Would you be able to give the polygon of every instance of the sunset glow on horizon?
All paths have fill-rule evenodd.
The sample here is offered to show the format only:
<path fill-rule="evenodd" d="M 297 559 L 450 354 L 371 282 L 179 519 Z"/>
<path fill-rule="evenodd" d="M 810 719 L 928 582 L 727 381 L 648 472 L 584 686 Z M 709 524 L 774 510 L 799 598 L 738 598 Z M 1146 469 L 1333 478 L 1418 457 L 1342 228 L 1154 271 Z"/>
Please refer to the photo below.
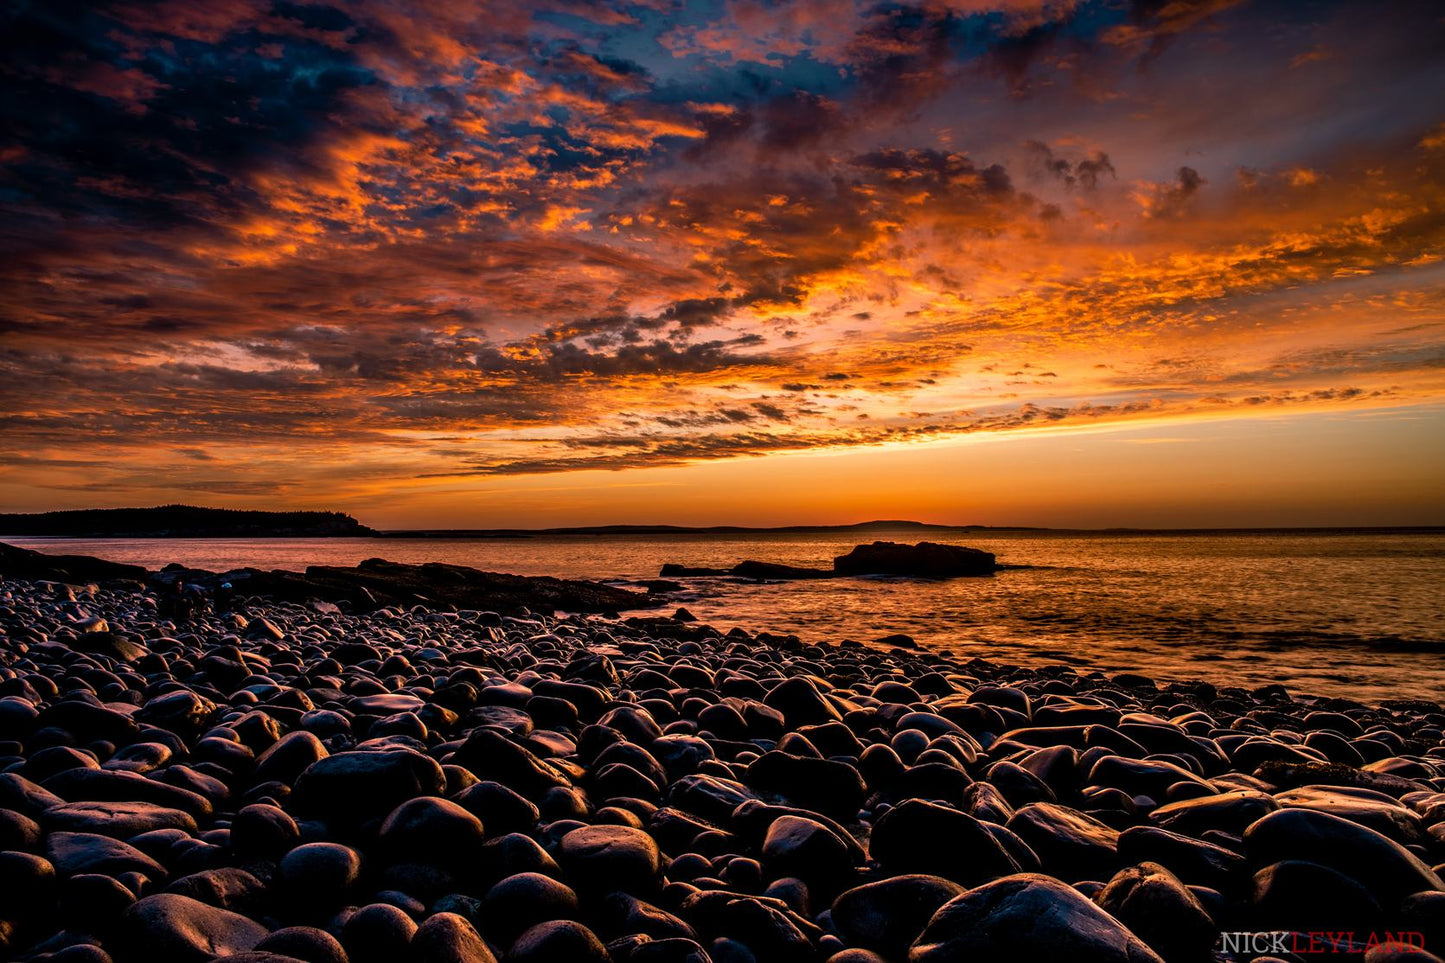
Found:
<path fill-rule="evenodd" d="M 903 518 L 955 524 L 1170 527 L 1445 524 L 1445 16 L 1438 4 L 974 0 L 453 3 L 436 0 L 131 2 L 8 4 L 0 165 L 0 512 L 163 504 L 343 510 L 374 526 L 448 528 L 635 523 L 784 525 Z"/>

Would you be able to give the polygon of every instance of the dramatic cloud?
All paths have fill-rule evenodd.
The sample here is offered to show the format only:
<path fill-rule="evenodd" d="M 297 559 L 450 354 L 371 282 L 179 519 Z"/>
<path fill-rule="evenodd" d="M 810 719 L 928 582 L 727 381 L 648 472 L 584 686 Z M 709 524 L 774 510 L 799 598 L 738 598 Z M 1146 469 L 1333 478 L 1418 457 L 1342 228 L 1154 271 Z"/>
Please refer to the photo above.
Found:
<path fill-rule="evenodd" d="M 912 3 L 728 0 L 695 8 L 655 3 L 221 0 L 213 3 L 52 0 L 9 4 L 0 25 L 0 427 L 7 441 L 0 477 L 32 493 L 66 489 L 82 503 L 160 489 L 259 500 L 320 486 L 369 493 L 476 478 L 678 465 L 1041 429 L 1439 405 L 1445 397 L 1445 117 L 1426 91 L 1445 89 L 1445 25 L 1433 3 L 1284 5 L 1225 1 L 921 0 Z"/>

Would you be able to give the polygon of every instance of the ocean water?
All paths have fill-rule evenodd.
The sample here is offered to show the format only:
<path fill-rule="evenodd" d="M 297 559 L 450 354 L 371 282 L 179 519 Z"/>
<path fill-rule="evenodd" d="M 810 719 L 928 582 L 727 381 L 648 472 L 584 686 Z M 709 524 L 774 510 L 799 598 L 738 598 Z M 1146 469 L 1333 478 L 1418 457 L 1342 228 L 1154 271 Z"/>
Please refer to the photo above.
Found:
<path fill-rule="evenodd" d="M 516 574 L 615 580 L 654 579 L 665 562 L 726 568 L 746 558 L 824 567 L 860 540 L 943 541 L 994 551 L 1001 562 L 1032 566 L 987 577 L 936 582 L 880 578 L 761 584 L 722 579 L 688 579 L 682 604 L 708 625 L 797 634 L 806 641 L 868 640 L 903 632 L 925 647 L 1011 664 L 1069 663 L 1085 670 L 1142 672 L 1159 680 L 1205 679 L 1222 685 L 1286 684 L 1292 691 L 1372 701 L 1393 698 L 1445 699 L 1445 537 L 1438 533 L 1087 534 L 914 532 L 831 535 L 546 536 L 521 539 L 3 539 L 44 552 L 89 554 L 156 568 L 173 561 L 214 571 L 243 566 L 300 570 L 311 564 L 349 565 L 374 556 L 408 563 L 439 561 Z"/>

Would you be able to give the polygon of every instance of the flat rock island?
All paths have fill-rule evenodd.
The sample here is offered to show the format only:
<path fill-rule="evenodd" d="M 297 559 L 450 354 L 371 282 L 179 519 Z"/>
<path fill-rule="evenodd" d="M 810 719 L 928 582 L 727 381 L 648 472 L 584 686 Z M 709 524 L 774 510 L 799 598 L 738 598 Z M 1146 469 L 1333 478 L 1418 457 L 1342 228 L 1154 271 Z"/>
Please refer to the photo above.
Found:
<path fill-rule="evenodd" d="M 236 963 L 948 963 L 973 960 L 1114 963 L 1301 960 L 1321 951 L 1369 963 L 1434 960 L 1445 943 L 1445 710 L 1430 702 L 1366 704 L 1289 692 L 1005 664 L 885 644 L 816 644 L 674 618 L 577 611 L 559 588 L 501 610 L 479 606 L 484 579 L 428 566 L 258 577 L 178 609 L 167 578 L 50 556 L 44 575 L 15 573 L 43 563 L 10 552 L 0 595 L 0 943 L 7 959 L 81 963 L 232 960 Z M 984 560 L 923 550 L 905 564 L 978 565 Z M 904 556 L 878 543 L 854 551 L 871 569 Z M 306 597 L 307 586 L 336 590 L 332 602 Z"/>

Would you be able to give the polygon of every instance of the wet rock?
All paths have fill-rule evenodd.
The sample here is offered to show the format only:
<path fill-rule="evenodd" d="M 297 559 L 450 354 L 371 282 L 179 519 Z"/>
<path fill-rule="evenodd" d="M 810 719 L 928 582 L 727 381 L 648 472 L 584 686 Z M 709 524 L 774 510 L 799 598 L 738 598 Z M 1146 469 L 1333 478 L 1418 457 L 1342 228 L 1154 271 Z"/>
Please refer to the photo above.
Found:
<path fill-rule="evenodd" d="M 297 812 L 329 821 L 352 824 L 383 818 L 404 801 L 421 796 L 439 796 L 445 793 L 445 776 L 437 761 L 408 748 L 376 751 L 352 751 L 333 754 L 310 765 L 297 779 L 292 798 Z"/>
<path fill-rule="evenodd" d="M 805 726 L 840 720 L 841 714 L 836 706 L 827 700 L 810 679 L 795 677 L 781 682 L 768 692 L 762 704 L 781 712 L 788 728 L 795 729 Z"/>
<path fill-rule="evenodd" d="M 941 877 L 918 874 L 905 874 L 858 886 L 841 894 L 832 904 L 832 921 L 848 944 L 873 950 L 888 958 L 905 959 L 910 945 L 916 940 L 939 907 L 965 891 L 963 886 Z"/>
<path fill-rule="evenodd" d="M 339 936 L 351 963 L 385 963 L 404 958 L 417 925 L 402 909 L 386 903 L 373 903 L 362 907 L 346 919 Z"/>
<path fill-rule="evenodd" d="M 482 848 L 486 840 L 482 822 L 474 815 L 456 803 L 438 797 L 423 796 L 404 802 L 391 812 L 380 827 L 378 841 L 382 852 L 395 862 L 421 862 L 459 872 L 466 871 L 482 858 Z"/>
<path fill-rule="evenodd" d="M 1008 821 L 1007 828 L 1014 833 L 1037 854 L 1045 869 L 1062 879 L 1072 880 L 1108 877 L 1119 865 L 1117 849 L 1118 831 L 1076 810 L 1050 803 L 1035 803 L 1018 810 Z"/>
<path fill-rule="evenodd" d="M 1254 875 L 1251 902 L 1254 925 L 1268 929 L 1287 929 L 1303 931 L 1356 931 L 1364 933 L 1380 925 L 1383 915 L 1380 905 L 1365 886 L 1343 874 L 1320 864 L 1301 860 L 1286 860 L 1265 867 Z"/>
<path fill-rule="evenodd" d="M 178 963 L 203 963 L 217 956 L 225 956 L 253 949 L 268 934 L 265 927 L 249 918 L 175 894 L 158 894 L 140 899 L 120 917 L 114 937 L 109 944 L 117 963 L 148 963 L 155 960 L 174 961 Z"/>
<path fill-rule="evenodd" d="M 522 934 L 512 946 L 507 959 L 516 963 L 612 963 L 610 955 L 596 934 L 579 922 L 568 920 L 555 920 L 535 925 Z"/>
<path fill-rule="evenodd" d="M 833 890 L 847 879 L 854 864 L 851 848 L 828 827 L 815 820 L 793 815 L 784 815 L 773 821 L 766 834 L 761 851 L 763 863 L 774 876 L 795 876 L 819 889 Z"/>
<path fill-rule="evenodd" d="M 182 895 L 206 904 L 247 915 L 255 915 L 266 900 L 266 884 L 253 874 L 237 867 L 220 867 L 205 870 L 182 877 L 174 881 L 166 888 L 166 892 Z"/>
<path fill-rule="evenodd" d="M 661 871 L 661 858 L 657 844 L 646 832 L 629 827 L 600 825 L 577 828 L 562 837 L 558 852 L 558 862 L 579 891 L 607 893 L 617 890 L 641 894 L 649 893 L 656 887 Z"/>
<path fill-rule="evenodd" d="M 496 963 L 496 958 L 469 921 L 456 913 L 442 912 L 428 917 L 416 931 L 410 942 L 408 959 L 413 963 Z"/>
<path fill-rule="evenodd" d="M 1150 813 L 1150 820 L 1160 826 L 1184 835 L 1196 837 L 1211 829 L 1240 834 L 1251 824 L 1280 807 L 1271 795 L 1255 790 L 1237 790 L 1210 796 L 1173 802 L 1159 807 Z"/>
<path fill-rule="evenodd" d="M 1155 827 L 1138 826 L 1122 831 L 1116 843 L 1120 858 L 1127 863 L 1155 862 L 1164 866 L 1186 883 L 1201 885 L 1221 890 L 1229 890 L 1245 876 L 1247 864 L 1244 856 L 1224 847 Z"/>
<path fill-rule="evenodd" d="M 46 843 L 46 857 L 61 877 L 92 873 L 116 877 L 129 872 L 139 873 L 151 879 L 164 879 L 168 874 L 162 865 L 138 849 L 122 841 L 95 834 L 55 831 L 48 835 Z"/>
<path fill-rule="evenodd" d="M 1268 815 L 1249 827 L 1244 836 L 1245 853 L 1254 865 L 1263 866 L 1283 861 L 1301 861 L 1318 863 L 1359 882 L 1385 907 L 1392 908 L 1410 894 L 1428 891 L 1445 892 L 1445 882 L 1417 857 L 1398 843 L 1370 829 L 1340 817 L 1304 809 L 1286 809 Z"/>
<path fill-rule="evenodd" d="M 1335 815 L 1374 830 L 1403 844 L 1424 844 L 1428 838 L 1423 820 L 1414 812 L 1387 795 L 1367 789 L 1332 787 L 1306 786 L 1275 794 L 1276 801 L 1284 808 L 1302 808 Z"/>
<path fill-rule="evenodd" d="M 553 920 L 574 918 L 580 909 L 576 893 L 562 882 L 540 873 L 526 872 L 509 876 L 494 885 L 487 893 L 482 906 L 488 936 L 500 945 L 510 945 L 522 932 L 539 923 Z"/>
<path fill-rule="evenodd" d="M 873 831 L 870 847 L 871 854 L 889 873 L 937 875 L 968 886 L 1019 872 L 1019 864 L 981 822 L 963 813 L 938 804 L 919 800 L 908 800 L 894 807 L 879 820 Z"/>
<path fill-rule="evenodd" d="M 277 868 L 276 881 L 284 896 L 300 909 L 321 910 L 339 905 L 344 902 L 356 883 L 361 871 L 361 857 L 356 851 L 346 846 L 329 842 L 315 842 L 301 845 L 287 853 Z"/>
<path fill-rule="evenodd" d="M 842 818 L 852 818 L 867 796 L 867 789 L 857 769 L 845 763 L 826 759 L 798 757 L 775 751 L 764 754 L 747 767 L 747 784 L 756 790 L 781 796 L 799 806 Z"/>
<path fill-rule="evenodd" d="M 54 830 L 77 833 L 90 833 L 124 839 L 159 829 L 179 829 L 192 834 L 198 829 L 195 820 L 188 812 L 142 802 L 78 802 L 62 804 L 47 811 L 44 817 L 45 825 Z"/>
<path fill-rule="evenodd" d="M 345 950 L 336 938 L 324 930 L 312 927 L 297 926 L 279 929 L 269 934 L 256 945 L 255 950 L 294 958 L 309 963 L 349 963 Z"/>
<path fill-rule="evenodd" d="M 882 574 L 929 578 L 987 575 L 994 573 L 998 568 L 994 554 L 961 546 L 922 542 L 912 545 L 880 541 L 857 546 L 847 554 L 834 559 L 834 570 L 841 574 L 857 575 Z"/>
<path fill-rule="evenodd" d="M 1000 879 L 960 895 L 941 907 L 910 950 L 909 963 L 951 963 L 962 959 L 982 963 L 1011 963 L 1018 960 L 1067 960 L 1071 963 L 1162 963 L 1161 958 L 1124 925 L 1071 888 L 1048 876 L 1021 874 Z"/>
<path fill-rule="evenodd" d="M 1194 893 L 1166 868 L 1156 863 L 1145 862 L 1122 870 L 1109 881 L 1096 900 L 1100 907 L 1131 930 L 1169 963 L 1209 962 L 1218 931 L 1214 921 Z"/>

